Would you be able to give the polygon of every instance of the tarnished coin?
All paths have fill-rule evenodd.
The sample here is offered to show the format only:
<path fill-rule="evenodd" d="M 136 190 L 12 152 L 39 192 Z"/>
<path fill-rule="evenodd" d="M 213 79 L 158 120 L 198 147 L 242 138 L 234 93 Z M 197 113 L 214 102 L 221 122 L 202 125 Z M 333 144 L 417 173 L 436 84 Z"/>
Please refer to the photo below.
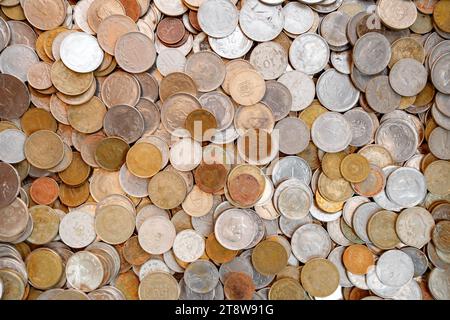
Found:
<path fill-rule="evenodd" d="M 178 174 L 174 172 L 163 171 L 158 173 L 150 180 L 148 188 L 150 198 L 154 204 L 163 209 L 172 209 L 178 206 L 182 203 L 185 198 L 187 191 L 186 185 L 182 177 Z"/>
<path fill-rule="evenodd" d="M 48 248 L 39 248 L 29 254 L 26 260 L 26 267 L 30 283 L 37 289 L 46 290 L 51 288 L 58 284 L 64 271 L 63 261 L 59 255 L 54 251 Z"/>
<path fill-rule="evenodd" d="M 446 270 L 438 268 L 434 268 L 430 274 L 428 282 L 428 286 L 433 297 L 438 300 L 446 300 L 450 298 L 450 293 L 448 289 L 449 275 L 449 271 L 447 268 Z"/>
<path fill-rule="evenodd" d="M 409 58 L 405 58 L 400 60 L 394 64 L 389 75 L 389 81 L 393 90 L 399 94 L 403 96 L 414 96 L 420 93 L 425 87 L 427 83 L 428 74 L 425 68 L 421 63 L 414 59 Z"/>
<path fill-rule="evenodd" d="M 281 45 L 273 41 L 269 42 L 262 43 L 255 47 L 252 52 L 250 56 L 250 62 L 255 68 L 263 77 L 266 80 L 273 80 L 279 78 L 286 70 L 288 64 L 288 60 L 287 53 Z"/>
<path fill-rule="evenodd" d="M 224 284 L 224 292 L 227 299 L 232 300 L 251 300 L 253 296 L 255 290 L 255 286 L 251 277 L 245 273 L 239 272 L 231 272 L 227 278 Z"/>
<path fill-rule="evenodd" d="M 105 242 L 113 245 L 123 243 L 133 234 L 135 226 L 135 218 L 134 214 L 124 207 L 117 205 L 104 205 L 106 206 L 96 208 L 95 225 L 95 230 L 99 238 Z"/>
<path fill-rule="evenodd" d="M 110 74 L 104 81 L 101 88 L 101 98 L 106 106 L 109 108 L 119 105 L 135 106 L 138 102 L 140 97 L 141 91 L 140 84 L 136 78 L 132 75 L 122 71 L 116 71 Z"/>
<path fill-rule="evenodd" d="M 143 279 L 139 285 L 139 298 L 142 300 L 178 300 L 180 293 L 180 289 L 178 283 L 174 277 L 168 273 L 162 272 L 154 272 L 149 274 Z"/>
<path fill-rule="evenodd" d="M 282 245 L 274 241 L 266 240 L 260 243 L 253 249 L 252 254 L 252 262 L 255 269 L 260 273 L 264 275 L 276 274 L 282 270 L 286 266 L 288 257 L 286 251 Z"/>
<path fill-rule="evenodd" d="M 0 116 L 3 118 L 8 120 L 20 118 L 25 112 L 28 108 L 30 103 L 30 97 L 29 92 L 25 84 L 19 79 L 14 76 L 6 74 L 0 74 L 0 95 L 1 99 L 0 106 Z"/>
<path fill-rule="evenodd" d="M 269 300 L 306 300 L 306 294 L 303 288 L 298 281 L 290 278 L 281 278 L 272 284 L 270 288 L 269 295 Z"/>
<path fill-rule="evenodd" d="M 366 96 L 367 102 L 372 109 L 377 112 L 384 113 L 388 113 L 393 111 L 399 108 L 401 104 L 401 95 L 394 91 L 390 83 L 390 78 L 387 76 L 381 75 L 373 78 L 367 83 L 366 92 Z"/>
<path fill-rule="evenodd" d="M 317 258 L 311 260 L 305 264 L 302 269 L 301 274 L 301 283 L 307 292 L 313 296 L 318 297 L 325 297 L 330 295 L 338 288 L 339 284 L 339 273 L 337 267 L 331 262 L 325 259 Z"/>
<path fill-rule="evenodd" d="M 66 17 L 66 5 L 63 0 L 49 0 L 44 2 L 37 0 L 28 0 L 23 3 L 23 11 L 25 16 L 30 23 L 32 25 L 38 29 L 43 30 L 50 30 L 55 28 L 61 25 L 64 21 Z"/>
<path fill-rule="evenodd" d="M 442 221 L 438 222 L 433 230 L 432 235 L 433 243 L 435 244 L 436 248 L 445 253 L 449 253 L 450 251 L 450 245 L 448 239 L 448 234 L 450 229 L 450 225 L 449 221 Z"/>
<path fill-rule="evenodd" d="M 449 66 L 450 60 L 450 54 L 446 53 L 441 56 L 433 65 L 431 71 L 431 79 L 436 89 L 442 93 L 446 94 L 450 94 L 450 86 L 448 81 L 448 77 L 443 70 Z"/>
<path fill-rule="evenodd" d="M 63 160 L 64 154 L 64 145 L 60 137 L 52 131 L 44 130 L 39 130 L 30 135 L 26 140 L 24 148 L 25 155 L 29 163 L 38 168 L 43 169 L 49 169 L 54 167 Z"/>
<path fill-rule="evenodd" d="M 395 228 L 397 218 L 397 214 L 393 212 L 389 211 L 379 211 L 372 215 L 368 223 L 367 228 L 367 232 L 370 239 L 372 243 L 381 249 L 391 249 L 397 246 L 401 242 L 397 235 Z"/>
<path fill-rule="evenodd" d="M 415 5 L 412 1 L 406 1 L 398 0 L 388 1 L 384 0 L 377 4 L 376 11 L 382 22 L 388 26 L 393 29 L 404 29 L 408 28 L 413 24 L 416 19 L 417 15 L 417 9 Z M 399 14 L 400 11 L 403 14 Z"/>
<path fill-rule="evenodd" d="M 194 54 L 188 58 L 185 67 L 185 73 L 192 78 L 200 92 L 209 92 L 218 88 L 223 82 L 225 78 L 225 66 L 221 58 L 215 54 L 209 51 L 202 51 Z"/>
<path fill-rule="evenodd" d="M 115 46 L 114 56 L 119 66 L 124 70 L 131 73 L 141 73 L 146 71 L 152 67 L 156 59 L 156 50 L 153 41 L 144 34 L 140 32 L 129 32 L 119 37 Z"/>
<path fill-rule="evenodd" d="M 222 38 L 230 35 L 234 31 L 238 24 L 239 13 L 233 3 L 227 0 L 212 0 L 210 1 L 202 1 L 199 7 L 197 16 L 199 25 L 202 31 L 208 35 L 215 38 Z"/>
<path fill-rule="evenodd" d="M 142 143 L 138 143 L 131 147 L 127 153 L 126 156 L 127 169 L 135 176 L 141 178 L 150 178 L 156 174 L 161 168 L 162 162 L 162 156 L 160 150 L 152 144 L 143 142 Z"/>

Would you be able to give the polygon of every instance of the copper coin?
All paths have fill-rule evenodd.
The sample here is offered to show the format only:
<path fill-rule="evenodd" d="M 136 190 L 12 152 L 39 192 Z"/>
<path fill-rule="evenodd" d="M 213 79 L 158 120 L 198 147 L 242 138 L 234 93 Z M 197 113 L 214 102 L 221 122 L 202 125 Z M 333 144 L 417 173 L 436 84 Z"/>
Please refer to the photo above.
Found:
<path fill-rule="evenodd" d="M 141 89 L 138 81 L 132 75 L 122 71 L 116 71 L 108 76 L 104 81 L 101 90 L 101 97 L 106 106 L 110 108 L 114 106 L 121 105 L 135 106 L 139 100 L 141 92 Z"/>
<path fill-rule="evenodd" d="M 100 24 L 97 33 L 98 42 L 101 48 L 110 55 L 114 55 L 114 51 L 117 41 L 120 37 L 126 33 L 134 31 L 138 31 L 138 27 L 130 17 L 123 15 L 112 15 L 103 20 Z"/>
<path fill-rule="evenodd" d="M 120 14 L 125 15 L 126 12 L 124 7 L 119 0 L 93 0 L 87 11 L 87 21 L 89 26 L 95 34 L 98 29 L 100 24 L 103 20 L 109 16 L 116 14 Z"/>
<path fill-rule="evenodd" d="M 230 272 L 228 275 L 226 280 L 224 284 L 224 290 L 226 298 L 230 300 L 251 300 L 253 296 L 255 290 L 255 286 L 252 279 L 248 274 L 241 272 Z"/>
<path fill-rule="evenodd" d="M 11 165 L 0 161 L 0 181 L 2 181 L 2 192 L 0 192 L 0 208 L 6 207 L 10 204 L 15 200 L 19 193 L 20 185 L 20 178 L 16 169 Z"/>
<path fill-rule="evenodd" d="M 98 145 L 95 152 L 95 160 L 99 166 L 106 170 L 113 171 L 118 171 L 125 162 L 127 153 L 130 148 L 126 141 L 120 138 L 116 137 L 109 137 L 102 140 Z"/>
<path fill-rule="evenodd" d="M 28 0 L 23 2 L 23 9 L 25 16 L 30 24 L 38 29 L 43 30 L 50 30 L 55 28 L 61 25 L 65 21 L 67 11 L 65 2 L 62 0 Z"/>
<path fill-rule="evenodd" d="M 41 90 L 49 89 L 52 85 L 50 74 L 51 68 L 51 64 L 43 62 L 39 62 L 31 66 L 28 70 L 27 78 L 30 85 L 36 89 Z"/>
<path fill-rule="evenodd" d="M 119 0 L 125 9 L 125 11 L 126 15 L 136 22 L 139 18 L 141 14 L 141 12 L 140 1 L 136 0 Z"/>
<path fill-rule="evenodd" d="M 74 187 L 63 184 L 60 185 L 59 196 L 59 200 L 65 205 L 71 207 L 75 207 L 79 206 L 87 201 L 89 197 L 89 183 L 85 182 L 79 186 Z"/>
<path fill-rule="evenodd" d="M 197 109 L 188 114 L 185 123 L 185 127 L 189 132 L 192 138 L 197 141 L 209 141 L 215 133 L 217 126 L 217 122 L 215 116 L 210 112 L 204 109 Z"/>
<path fill-rule="evenodd" d="M 206 254 L 216 263 L 226 263 L 234 259 L 238 253 L 238 251 L 236 250 L 230 250 L 222 246 L 217 240 L 214 234 L 214 232 L 207 237 L 205 245 L 206 245 Z"/>
<path fill-rule="evenodd" d="M 103 124 L 105 132 L 108 136 L 115 136 L 119 137 L 123 139 L 128 143 L 132 143 L 139 139 L 142 135 L 144 131 L 144 120 L 142 116 L 139 111 L 135 108 L 130 106 L 124 105 L 118 105 L 109 109 L 106 114 L 104 118 L 104 124 Z"/>
<path fill-rule="evenodd" d="M 64 170 L 58 173 L 59 178 L 66 184 L 72 186 L 77 186 L 81 184 L 86 181 L 90 174 L 91 168 L 82 160 L 80 152 L 73 152 L 72 161 L 68 167 Z"/>
<path fill-rule="evenodd" d="M 8 120 L 17 119 L 21 117 L 25 112 L 28 108 L 30 104 L 30 96 L 27 88 L 24 83 L 17 78 L 11 75 L 5 74 L 0 74 L 0 118 Z"/>
<path fill-rule="evenodd" d="M 126 241 L 123 248 L 123 255 L 126 261 L 128 261 L 131 265 L 135 265 L 139 266 L 143 264 L 148 260 L 150 259 L 151 255 L 144 250 L 142 248 L 139 243 L 138 237 L 137 236 L 133 236 Z"/>
<path fill-rule="evenodd" d="M 257 179 L 251 175 L 245 173 L 237 176 L 235 178 L 228 182 L 228 188 L 230 195 L 233 199 L 235 201 L 245 206 L 249 206 L 255 203 L 260 195 L 258 191 L 260 187 Z"/>
<path fill-rule="evenodd" d="M 131 73 L 141 73 L 150 69 L 153 65 L 156 59 L 156 51 L 155 46 L 152 40 L 144 34 L 138 31 L 136 32 L 130 32 L 123 35 L 118 39 L 114 51 L 116 60 L 119 66 L 124 70 Z"/>
<path fill-rule="evenodd" d="M 25 155 L 29 163 L 40 169 L 49 169 L 54 167 L 64 159 L 64 144 L 60 137 L 54 132 L 46 130 L 39 130 L 30 135 L 25 142 Z"/>
<path fill-rule="evenodd" d="M 54 179 L 47 177 L 42 177 L 35 180 L 32 184 L 30 190 L 30 195 L 34 202 L 41 205 L 49 205 L 53 203 L 58 197 L 59 193 L 59 188 L 58 184 Z"/>
<path fill-rule="evenodd" d="M 189 21 L 193 28 L 198 31 L 202 31 L 202 30 L 199 24 L 197 16 L 197 11 L 191 10 L 190 9 L 188 16 Z"/>
<path fill-rule="evenodd" d="M 176 93 L 187 93 L 196 96 L 197 94 L 197 87 L 193 79 L 188 75 L 184 73 L 179 72 L 175 72 L 170 74 L 163 78 L 160 84 L 159 91 L 160 99 L 164 102 L 167 98 Z"/>
<path fill-rule="evenodd" d="M 175 44 L 181 41 L 184 36 L 186 31 L 183 23 L 180 19 L 174 18 L 165 18 L 159 22 L 158 26 L 156 30 L 156 34 L 161 41 L 166 44 Z"/>
<path fill-rule="evenodd" d="M 364 275 L 369 271 L 369 267 L 374 264 L 374 258 L 372 253 L 366 246 L 357 244 L 347 247 L 342 257 L 343 263 L 347 270 L 353 274 L 360 275 Z"/>
<path fill-rule="evenodd" d="M 224 165 L 219 163 L 215 163 L 209 164 L 203 162 L 199 165 L 195 171 L 194 175 L 196 184 L 202 191 L 210 193 L 214 193 L 219 191 L 224 188 L 228 171 Z"/>

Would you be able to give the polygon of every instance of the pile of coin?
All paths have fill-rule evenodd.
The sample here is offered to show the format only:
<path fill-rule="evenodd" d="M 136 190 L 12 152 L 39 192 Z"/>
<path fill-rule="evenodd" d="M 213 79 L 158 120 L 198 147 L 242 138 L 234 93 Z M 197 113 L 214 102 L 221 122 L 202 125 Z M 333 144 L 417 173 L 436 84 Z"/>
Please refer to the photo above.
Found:
<path fill-rule="evenodd" d="M 79 300 L 161 299 L 202 300 L 450 299 L 450 0 L 153 0 L 0 0 L 0 299 Z"/>

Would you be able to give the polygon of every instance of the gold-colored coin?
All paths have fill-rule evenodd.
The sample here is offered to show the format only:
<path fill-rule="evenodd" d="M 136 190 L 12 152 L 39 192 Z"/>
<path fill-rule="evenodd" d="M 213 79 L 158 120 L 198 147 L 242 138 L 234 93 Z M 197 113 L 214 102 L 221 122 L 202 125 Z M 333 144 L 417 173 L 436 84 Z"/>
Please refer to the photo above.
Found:
<path fill-rule="evenodd" d="M 354 183 L 358 183 L 364 181 L 368 177 L 370 172 L 370 168 L 368 160 L 364 157 L 358 154 L 350 154 L 343 159 L 340 165 L 340 168 L 343 178 L 350 182 Z"/>
<path fill-rule="evenodd" d="M 391 69 L 395 63 L 402 59 L 409 58 L 414 59 L 423 64 L 425 59 L 425 51 L 422 45 L 418 41 L 411 37 L 404 37 L 406 38 L 401 38 L 392 43 L 391 48 L 391 58 L 388 65 Z"/>
<path fill-rule="evenodd" d="M 338 212 L 342 210 L 345 203 L 344 201 L 340 202 L 330 201 L 326 199 L 322 196 L 318 190 L 317 190 L 315 194 L 315 198 L 317 206 L 322 210 L 328 213 L 334 213 Z"/>
<path fill-rule="evenodd" d="M 84 133 L 93 133 L 100 130 L 103 126 L 103 120 L 106 113 L 106 108 L 103 102 L 97 97 L 93 97 L 87 102 L 83 104 L 79 105 L 73 105 L 68 108 L 67 116 L 70 124 L 73 128 L 79 132 Z"/>
<path fill-rule="evenodd" d="M 192 78 L 188 75 L 184 73 L 179 72 L 175 72 L 169 74 L 163 78 L 160 84 L 159 91 L 160 98 L 163 102 L 170 96 L 176 93 L 187 93 L 196 96 L 197 94 L 197 87 L 194 82 Z"/>
<path fill-rule="evenodd" d="M 253 249 L 252 256 L 252 263 L 256 270 L 260 273 L 264 275 L 272 275 L 276 274 L 282 270 L 287 264 L 288 258 L 289 258 L 287 253 L 283 246 L 279 243 L 274 241 L 266 240 L 261 242 Z"/>
<path fill-rule="evenodd" d="M 450 0 L 442 0 L 438 2 L 434 8 L 433 17 L 434 21 L 439 29 L 447 33 L 450 33 Z"/>
<path fill-rule="evenodd" d="M 65 205 L 69 207 L 75 207 L 79 206 L 87 201 L 89 197 L 89 184 L 87 181 L 79 186 L 74 187 L 63 184 L 60 185 L 59 196 L 60 201 Z"/>
<path fill-rule="evenodd" d="M 21 21 L 26 20 L 22 7 L 19 3 L 18 5 L 12 6 L 2 6 L 1 9 L 4 14 L 10 19 L 12 20 Z"/>
<path fill-rule="evenodd" d="M 70 95 L 79 95 L 83 93 L 88 90 L 94 80 L 93 73 L 77 73 L 67 68 L 61 60 L 57 60 L 52 66 L 51 73 L 51 79 L 54 86 L 60 91 L 65 94 Z"/>
<path fill-rule="evenodd" d="M 386 182 L 386 178 L 382 170 L 376 165 L 370 164 L 370 169 L 367 178 L 360 182 L 356 183 L 352 183 L 352 186 L 355 192 L 362 196 L 368 197 L 372 197 L 380 193 L 384 189 Z"/>
<path fill-rule="evenodd" d="M 379 248 L 385 250 L 393 249 L 401 242 L 397 235 L 395 227 L 397 218 L 397 214 L 391 211 L 382 210 L 376 213 L 371 217 L 368 223 L 367 231 L 369 238 L 374 245 Z"/>
<path fill-rule="evenodd" d="M 21 243 L 14 244 L 14 246 L 21 255 L 22 259 L 25 260 L 27 256 L 31 253 L 31 249 L 29 245 L 25 242 L 19 242 Z"/>
<path fill-rule="evenodd" d="M 123 243 L 132 236 L 135 228 L 135 218 L 134 214 L 125 208 L 119 205 L 106 205 L 98 208 L 97 207 L 95 219 L 95 230 L 99 238 L 103 241 L 110 244 L 116 244 Z"/>
<path fill-rule="evenodd" d="M 328 110 L 324 107 L 316 100 L 314 100 L 310 106 L 309 106 L 305 109 L 299 114 L 299 118 L 305 122 L 310 129 L 315 120 L 322 114 L 328 112 Z"/>
<path fill-rule="evenodd" d="M 32 165 L 40 169 L 49 169 L 54 167 L 62 161 L 64 157 L 64 144 L 61 138 L 54 132 L 46 130 L 39 130 L 30 135 L 26 140 L 24 150 L 27 161 Z"/>
<path fill-rule="evenodd" d="M 205 243 L 207 256 L 208 255 L 216 264 L 219 264 L 226 263 L 234 259 L 238 253 L 238 251 L 236 250 L 230 250 L 222 246 L 217 240 L 214 234 L 215 233 L 213 233 L 208 236 Z"/>
<path fill-rule="evenodd" d="M 319 158 L 318 151 L 318 149 L 313 142 L 310 141 L 306 149 L 296 155 L 300 157 L 306 161 L 312 170 L 316 170 L 317 169 L 321 166 L 321 162 Z"/>
<path fill-rule="evenodd" d="M 140 283 L 138 292 L 140 300 L 178 300 L 180 293 L 180 289 L 177 281 L 171 274 L 163 272 L 154 272 L 147 275 Z"/>
<path fill-rule="evenodd" d="M 69 30 L 65 27 L 59 27 L 52 30 L 49 30 L 44 42 L 44 50 L 46 54 L 50 59 L 55 60 L 55 59 L 52 52 L 53 43 L 55 39 L 59 34 Z"/>
<path fill-rule="evenodd" d="M 415 34 L 423 35 L 427 33 L 432 31 L 433 27 L 433 20 L 431 16 L 427 14 L 419 13 L 418 13 L 417 17 L 414 23 L 410 28 Z"/>
<path fill-rule="evenodd" d="M 54 251 L 47 248 L 39 248 L 30 253 L 26 260 L 26 267 L 30 283 L 37 289 L 46 290 L 55 286 L 60 280 L 64 270 L 62 258 Z"/>
<path fill-rule="evenodd" d="M 128 144 L 122 139 L 118 137 L 107 137 L 100 142 L 97 147 L 95 151 L 95 160 L 100 167 L 106 170 L 112 171 L 116 171 L 120 169 L 120 168 L 126 160 L 126 155 L 130 148 Z"/>
<path fill-rule="evenodd" d="M 399 109 L 402 110 L 406 109 L 410 107 L 415 103 L 416 97 L 416 96 L 407 97 L 403 96 L 402 95 L 400 102 Z"/>
<path fill-rule="evenodd" d="M 51 63 L 53 62 L 52 59 L 49 58 L 45 52 L 44 46 L 45 44 L 46 38 L 48 35 L 48 31 L 44 31 L 46 32 L 42 32 L 38 37 L 36 41 L 36 53 L 38 54 L 39 58 L 45 62 Z"/>
<path fill-rule="evenodd" d="M 138 292 L 139 284 L 139 279 L 136 275 L 132 270 L 125 272 L 118 275 L 114 282 L 114 286 L 120 290 L 124 295 L 127 301 L 128 300 L 139 300 Z"/>
<path fill-rule="evenodd" d="M 90 87 L 86 91 L 81 94 L 77 95 L 67 95 L 60 92 L 56 92 L 57 97 L 62 101 L 67 104 L 73 106 L 80 105 L 86 103 L 91 99 L 93 98 L 96 92 L 97 88 L 97 81 L 93 81 Z"/>
<path fill-rule="evenodd" d="M 32 218 L 33 224 L 33 230 L 27 241 L 33 244 L 38 245 L 42 245 L 46 244 L 50 242 L 57 236 L 59 228 L 60 219 L 56 212 L 50 207 L 43 205 L 34 206 L 28 210 Z"/>
<path fill-rule="evenodd" d="M 153 176 L 160 171 L 162 164 L 162 156 L 161 152 L 157 147 L 152 144 L 143 142 L 144 143 L 138 143 L 131 147 L 126 156 L 126 162 L 128 170 L 134 175 L 141 178 L 149 178 Z"/>
<path fill-rule="evenodd" d="M 144 250 L 142 248 L 140 244 L 139 245 L 138 237 L 136 236 L 132 236 L 132 237 L 128 239 L 125 243 L 123 247 L 123 255 L 126 261 L 135 266 L 139 266 L 143 264 L 148 260 L 150 259 L 151 255 Z"/>
<path fill-rule="evenodd" d="M 335 179 L 334 180 L 329 178 L 322 172 L 319 177 L 318 185 L 318 189 L 320 193 L 325 199 L 336 202 L 340 202 L 345 201 L 351 197 L 354 193 L 350 183 L 343 178 Z"/>
<path fill-rule="evenodd" d="M 83 292 L 79 290 L 73 289 L 68 289 L 57 293 L 53 298 L 53 300 L 76 300 L 74 301 L 81 300 L 89 300 L 89 298 L 86 293 Z"/>
<path fill-rule="evenodd" d="M 94 73 L 95 77 L 105 77 L 112 73 L 115 69 L 117 65 L 117 62 L 114 57 L 111 62 L 107 68 L 101 71 L 95 71 Z"/>
<path fill-rule="evenodd" d="M 15 271 L 11 269 L 0 269 L 0 280 L 3 285 L 3 289 L 2 300 L 22 300 L 26 295 L 25 289 L 25 285 L 19 274 Z"/>
<path fill-rule="evenodd" d="M 193 111 L 189 113 L 185 121 L 185 127 L 189 132 L 192 138 L 197 141 L 209 141 L 215 133 L 217 126 L 217 122 L 215 116 L 210 112 L 204 109 L 199 109 Z"/>
<path fill-rule="evenodd" d="M 325 154 L 322 159 L 322 170 L 323 172 L 328 178 L 333 179 L 337 179 L 342 178 L 342 176 L 340 170 L 341 163 L 343 159 L 347 156 L 347 152 L 341 151 L 343 152 L 333 153 L 325 153 Z"/>
<path fill-rule="evenodd" d="M 187 193 L 187 189 L 186 184 L 182 177 L 176 172 L 163 171 L 156 174 L 150 181 L 148 188 L 149 196 L 151 200 L 154 204 L 160 208 L 165 209 L 172 209 L 178 206 L 182 203 L 185 198 Z"/>
<path fill-rule="evenodd" d="M 414 102 L 414 106 L 419 107 L 423 107 L 427 105 L 433 101 L 435 94 L 435 89 L 433 85 L 429 82 L 428 82 L 423 90 L 417 95 L 415 100 Z"/>
<path fill-rule="evenodd" d="M 24 114 L 21 119 L 21 125 L 22 129 L 28 136 L 35 132 L 41 130 L 47 130 L 51 131 L 56 132 L 57 128 L 57 123 L 51 113 L 43 109 L 35 108 L 29 108 Z"/>
<path fill-rule="evenodd" d="M 430 136 L 433 130 L 438 127 L 438 126 L 434 119 L 431 117 L 432 118 L 428 119 L 425 125 L 425 140 L 428 141 L 429 141 Z"/>
<path fill-rule="evenodd" d="M 270 286 L 269 297 L 268 295 L 269 300 L 306 300 L 306 293 L 305 291 L 298 281 L 290 278 L 283 278 L 273 283 L 271 287 Z"/>
<path fill-rule="evenodd" d="M 234 75 L 234 76 L 230 81 L 230 94 L 234 101 L 240 105 L 245 106 L 250 106 L 255 104 L 261 101 L 264 96 L 266 89 L 265 81 L 261 75 L 257 71 L 250 69 L 244 69 Z"/>
<path fill-rule="evenodd" d="M 305 290 L 311 295 L 315 297 L 325 297 L 330 295 L 338 288 L 339 284 L 339 272 L 336 266 L 330 261 L 325 259 L 317 258 L 309 261 L 303 266 L 301 274 L 301 282 Z"/>
<path fill-rule="evenodd" d="M 8 121 L 4 120 L 6 121 L 0 121 L 0 132 L 1 132 L 8 129 L 20 129 L 12 122 Z"/>
<path fill-rule="evenodd" d="M 431 153 L 429 153 L 425 155 L 421 161 L 420 167 L 422 172 L 425 172 L 428 166 L 432 163 L 440 159 L 438 159 L 438 158 Z"/>
<path fill-rule="evenodd" d="M 288 265 L 282 269 L 276 276 L 276 280 L 284 279 L 285 278 L 289 278 L 294 280 L 300 283 L 300 275 L 302 267 L 300 266 L 296 266 Z"/>
<path fill-rule="evenodd" d="M 444 196 L 450 194 L 450 161 L 438 160 L 429 164 L 424 171 L 424 175 L 426 179 L 427 185 L 428 190 L 432 193 L 438 195 Z"/>
<path fill-rule="evenodd" d="M 58 173 L 58 175 L 62 181 L 66 184 L 70 186 L 78 186 L 85 182 L 89 176 L 91 170 L 90 166 L 85 163 L 82 158 L 80 152 L 73 152 L 71 164 L 64 170 Z"/>
<path fill-rule="evenodd" d="M 253 165 L 243 164 L 232 169 L 228 176 L 226 187 L 229 196 L 228 200 L 238 207 L 251 207 L 258 201 L 264 192 L 266 181 L 261 169 Z"/>

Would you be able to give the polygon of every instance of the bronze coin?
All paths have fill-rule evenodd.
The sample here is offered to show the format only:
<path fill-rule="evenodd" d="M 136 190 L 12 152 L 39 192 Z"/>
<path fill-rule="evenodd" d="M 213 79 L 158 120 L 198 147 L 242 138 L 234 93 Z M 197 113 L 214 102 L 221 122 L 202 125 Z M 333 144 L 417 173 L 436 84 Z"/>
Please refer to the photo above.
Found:
<path fill-rule="evenodd" d="M 200 32 L 202 31 L 202 30 L 199 24 L 197 16 L 197 11 L 191 10 L 190 10 L 188 15 L 189 21 L 194 29 Z"/>
<path fill-rule="evenodd" d="M 79 206 L 87 201 L 89 197 L 89 184 L 86 180 L 86 182 L 79 186 L 75 187 L 69 186 L 65 184 L 60 184 L 59 197 L 60 201 L 65 205 L 71 207 L 75 207 Z"/>
<path fill-rule="evenodd" d="M 34 202 L 41 205 L 49 205 L 53 203 L 58 197 L 59 193 L 59 188 L 58 184 L 54 179 L 47 177 L 40 177 L 33 182 L 30 189 L 30 195 Z"/>
<path fill-rule="evenodd" d="M 224 290 L 226 298 L 230 300 L 251 300 L 253 296 L 255 290 L 255 286 L 251 277 L 245 273 L 239 272 L 230 272 L 228 275 L 226 280 L 224 284 Z"/>
<path fill-rule="evenodd" d="M 233 200 L 244 206 L 248 206 L 254 204 L 258 199 L 260 195 L 259 190 L 260 186 L 257 179 L 251 175 L 245 173 L 237 176 L 228 182 L 228 189 L 229 193 Z"/>
<path fill-rule="evenodd" d="M 99 166 L 106 170 L 113 171 L 118 171 L 125 162 L 127 153 L 130 148 L 128 144 L 123 139 L 116 137 L 109 137 L 102 140 L 98 145 L 95 152 L 95 160 Z"/>
<path fill-rule="evenodd" d="M 120 137 L 128 143 L 132 143 L 139 139 L 142 135 L 144 131 L 144 120 L 140 112 L 136 108 L 124 105 L 119 105 L 113 107 L 108 110 L 105 116 L 103 125 L 105 132 L 108 136 L 113 136 Z"/>
<path fill-rule="evenodd" d="M 0 118 L 8 120 L 17 119 L 21 117 L 25 112 L 28 108 L 30 104 L 30 97 L 29 92 L 25 84 L 17 78 L 11 75 L 5 74 L 0 74 Z"/>
<path fill-rule="evenodd" d="M 2 187 L 2 191 L 0 193 L 0 208 L 6 207 L 10 204 L 15 200 L 19 193 L 20 185 L 20 178 L 18 173 L 16 169 L 11 165 L 0 161 L 0 179 Z"/>
<path fill-rule="evenodd" d="M 91 170 L 90 166 L 85 163 L 81 157 L 81 154 L 78 152 L 73 152 L 72 162 L 66 169 L 58 173 L 59 178 L 66 184 L 73 186 L 77 186 L 81 184 L 86 181 L 90 174 Z"/>
<path fill-rule="evenodd" d="M 139 1 L 135 0 L 119 0 L 125 9 L 125 14 L 136 22 L 139 18 L 141 14 L 141 9 L 139 3 Z"/>
<path fill-rule="evenodd" d="M 198 109 L 189 113 L 185 121 L 185 127 L 189 132 L 192 138 L 197 141 L 209 141 L 215 133 L 217 127 L 217 123 L 216 119 L 213 114 L 208 111 L 204 109 Z"/>
<path fill-rule="evenodd" d="M 57 128 L 57 123 L 51 113 L 45 110 L 37 108 L 31 108 L 25 112 L 21 119 L 21 123 L 22 129 L 28 136 L 35 132 L 41 130 L 47 130 L 51 131 L 56 132 Z"/>
<path fill-rule="evenodd" d="M 219 163 L 208 164 L 206 163 L 201 163 L 197 168 L 194 175 L 196 184 L 202 191 L 209 193 L 215 193 L 219 191 L 224 188 L 226 181 L 228 171 L 224 165 Z"/>
<path fill-rule="evenodd" d="M 143 264 L 148 260 L 150 259 L 151 255 L 142 249 L 142 248 L 139 243 L 138 238 L 137 236 L 133 236 L 126 241 L 123 248 L 123 255 L 126 261 L 133 265 L 139 266 Z"/>
<path fill-rule="evenodd" d="M 176 44 L 182 40 L 186 32 L 183 22 L 179 19 L 175 18 L 165 18 L 160 21 L 157 27 L 156 32 L 157 36 L 163 43 L 168 44 Z"/>

